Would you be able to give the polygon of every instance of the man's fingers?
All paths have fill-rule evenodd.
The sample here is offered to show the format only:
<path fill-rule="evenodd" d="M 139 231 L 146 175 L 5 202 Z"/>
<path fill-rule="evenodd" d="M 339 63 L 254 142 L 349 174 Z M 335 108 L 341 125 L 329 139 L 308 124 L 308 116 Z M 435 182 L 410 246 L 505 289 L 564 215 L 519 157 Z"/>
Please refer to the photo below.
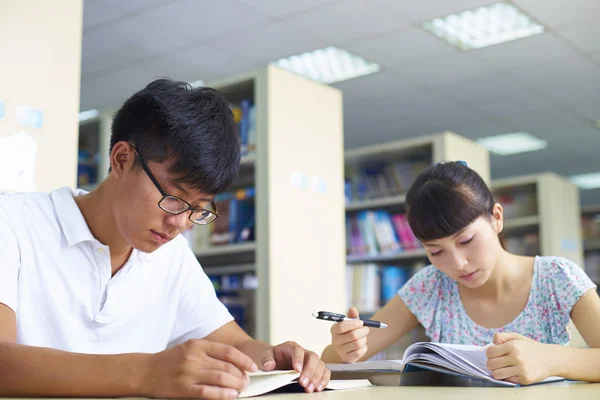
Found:
<path fill-rule="evenodd" d="M 327 368 L 325 368 L 319 384 L 316 389 L 319 392 L 325 389 L 329 382 L 331 377 L 331 371 Z"/>
<path fill-rule="evenodd" d="M 273 371 L 277 366 L 276 362 L 271 355 L 262 360 L 262 370 L 265 371 Z"/>
<path fill-rule="evenodd" d="M 251 358 L 234 347 L 218 343 L 211 343 L 211 344 L 206 351 L 206 354 L 213 358 L 228 362 L 234 365 L 242 371 L 254 372 L 258 370 L 258 368 L 255 363 Z"/>
<path fill-rule="evenodd" d="M 225 388 L 205 385 L 193 385 L 189 391 L 188 398 L 214 399 L 234 399 L 238 397 L 239 393 L 236 389 Z"/>
<path fill-rule="evenodd" d="M 303 348 L 296 344 L 296 345 L 291 347 L 291 359 L 293 368 L 298 372 L 302 372 L 303 371 L 305 367 L 304 362 L 304 357 L 305 351 Z"/>
<path fill-rule="evenodd" d="M 306 388 L 308 392 L 312 392 L 315 388 L 318 381 L 313 383 L 313 378 L 317 371 L 321 363 L 319 357 L 314 353 L 306 351 L 304 358 L 304 363 L 301 374 L 299 380 L 302 386 Z M 322 370 L 320 372 L 322 375 Z M 320 375 L 319 378 L 320 381 Z"/>
<path fill-rule="evenodd" d="M 318 357 L 319 356 L 316 357 L 317 361 L 314 373 L 310 379 L 310 383 L 308 387 L 309 391 L 310 392 L 317 391 L 321 382 L 324 372 L 326 369 L 325 363 L 321 362 L 321 361 Z"/>
<path fill-rule="evenodd" d="M 247 376 L 245 372 L 232 363 L 211 357 L 206 360 L 199 368 L 200 370 L 207 371 L 219 371 L 227 373 L 240 379 L 245 379 Z"/>
<path fill-rule="evenodd" d="M 192 376 L 193 383 L 199 386 L 201 385 L 224 388 L 225 389 L 232 389 L 240 393 L 249 384 L 249 377 L 240 378 L 222 371 L 204 370 L 206 371 L 199 371 Z"/>

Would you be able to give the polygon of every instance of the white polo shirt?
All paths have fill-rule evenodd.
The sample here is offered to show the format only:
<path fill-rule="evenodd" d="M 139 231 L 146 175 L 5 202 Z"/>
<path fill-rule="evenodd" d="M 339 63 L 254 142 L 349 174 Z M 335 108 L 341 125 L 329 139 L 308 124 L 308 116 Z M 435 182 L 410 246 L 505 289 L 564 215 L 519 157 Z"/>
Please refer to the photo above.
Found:
<path fill-rule="evenodd" d="M 109 249 L 93 237 L 73 197 L 85 192 L 74 192 L 67 187 L 50 193 L 0 194 L 0 301 L 15 311 L 17 318 L 17 343 L 81 353 L 110 354 L 133 352 L 153 353 L 193 338 L 202 338 L 233 319 L 225 307 L 217 298 L 211 282 L 203 271 L 185 239 L 180 235 L 151 254 L 134 250 L 127 263 L 112 278 Z"/>

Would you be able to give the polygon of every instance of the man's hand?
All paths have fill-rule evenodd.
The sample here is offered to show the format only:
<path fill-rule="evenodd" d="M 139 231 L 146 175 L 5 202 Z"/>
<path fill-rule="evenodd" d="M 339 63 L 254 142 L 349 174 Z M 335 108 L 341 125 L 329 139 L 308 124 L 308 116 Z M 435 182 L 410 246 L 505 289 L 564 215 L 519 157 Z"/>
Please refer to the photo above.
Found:
<path fill-rule="evenodd" d="M 321 391 L 326 387 L 330 380 L 331 372 L 326 368 L 325 364 L 316 353 L 304 349 L 295 342 L 286 342 L 270 348 L 266 355 L 262 359 L 263 370 L 267 371 L 276 370 L 294 370 L 301 373 L 299 379 L 299 383 L 304 387 L 307 392 Z"/>
<path fill-rule="evenodd" d="M 540 343 L 516 333 L 496 333 L 493 340 L 494 345 L 488 348 L 486 352 L 488 359 L 486 366 L 491 371 L 494 378 L 524 385 L 540 382 L 550 376 L 554 375 L 553 370 L 553 360 L 551 356 L 550 345 Z"/>
<path fill-rule="evenodd" d="M 254 372 L 258 369 L 253 360 L 237 349 L 231 346 L 206 340 L 190 340 L 190 341 L 158 353 L 148 356 L 143 378 L 140 383 L 140 391 L 146 397 L 181 398 L 234 399 L 249 384 L 248 372 Z"/>

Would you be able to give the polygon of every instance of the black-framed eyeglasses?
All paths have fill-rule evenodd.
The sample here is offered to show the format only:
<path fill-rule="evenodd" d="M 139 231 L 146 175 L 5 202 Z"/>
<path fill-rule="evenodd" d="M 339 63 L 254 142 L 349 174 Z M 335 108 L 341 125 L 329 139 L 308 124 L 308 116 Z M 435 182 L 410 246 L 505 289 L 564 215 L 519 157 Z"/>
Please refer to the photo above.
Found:
<path fill-rule="evenodd" d="M 184 200 L 175 196 L 168 194 L 160 185 L 149 169 L 146 163 L 138 150 L 135 146 L 131 145 L 137 156 L 143 169 L 163 197 L 161 199 L 158 203 L 159 208 L 168 213 L 177 215 L 187 211 L 191 211 L 189 215 L 190 222 L 200 225 L 205 225 L 209 224 L 219 217 L 219 213 L 215 203 L 211 199 L 210 204 L 211 209 L 196 207 L 193 206 Z"/>

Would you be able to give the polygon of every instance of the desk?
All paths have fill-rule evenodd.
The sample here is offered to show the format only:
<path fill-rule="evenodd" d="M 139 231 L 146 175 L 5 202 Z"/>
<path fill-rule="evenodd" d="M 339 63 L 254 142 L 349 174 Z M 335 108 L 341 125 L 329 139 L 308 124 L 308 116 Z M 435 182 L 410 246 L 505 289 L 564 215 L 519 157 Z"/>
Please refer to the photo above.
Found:
<path fill-rule="evenodd" d="M 317 393 L 271 394 L 250 399 L 279 400 L 413 400 L 430 399 L 453 400 L 477 400 L 481 399 L 490 400 L 550 400 L 557 399 L 596 400 L 600 399 L 600 383 L 592 384 L 576 382 L 561 382 L 530 387 L 512 388 L 446 387 L 418 387 L 380 386 L 350 390 L 328 391 Z M 21 399 L 4 398 L 0 400 L 25 400 Z M 134 400 L 132 399 L 122 398 L 121 400 Z M 48 400 L 46 399 L 34 399 L 38 400 Z M 80 400 L 71 398 L 70 400 Z M 53 400 L 61 400 L 57 398 Z"/>
<path fill-rule="evenodd" d="M 430 399 L 453 400 L 477 400 L 481 399 L 490 400 L 503 400 L 507 399 L 516 400 L 548 400 L 555 399 L 600 400 L 600 383 L 592 384 L 576 382 L 560 382 L 556 383 L 528 387 L 512 388 L 444 387 L 401 387 L 381 386 L 349 390 L 331 391 L 309 394 L 276 394 L 256 398 L 268 400 L 411 400 Z"/>

